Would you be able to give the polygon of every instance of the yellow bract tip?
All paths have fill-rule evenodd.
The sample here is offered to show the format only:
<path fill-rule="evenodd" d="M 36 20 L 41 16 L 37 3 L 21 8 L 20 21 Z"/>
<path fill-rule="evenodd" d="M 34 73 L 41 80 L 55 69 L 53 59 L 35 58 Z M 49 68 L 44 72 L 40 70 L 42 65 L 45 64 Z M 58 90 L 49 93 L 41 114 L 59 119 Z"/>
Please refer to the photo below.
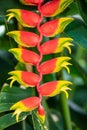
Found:
<path fill-rule="evenodd" d="M 59 57 L 56 63 L 56 66 L 53 72 L 59 72 L 62 68 L 66 68 L 66 69 L 68 72 L 69 74 L 70 72 L 68 65 L 71 65 L 71 63 L 67 62 L 72 58 L 68 57 Z"/>
<path fill-rule="evenodd" d="M 60 18 L 58 25 L 58 30 L 56 30 L 60 33 L 62 33 L 68 24 L 69 24 L 75 19 L 73 18 L 66 17 L 64 18 Z"/>

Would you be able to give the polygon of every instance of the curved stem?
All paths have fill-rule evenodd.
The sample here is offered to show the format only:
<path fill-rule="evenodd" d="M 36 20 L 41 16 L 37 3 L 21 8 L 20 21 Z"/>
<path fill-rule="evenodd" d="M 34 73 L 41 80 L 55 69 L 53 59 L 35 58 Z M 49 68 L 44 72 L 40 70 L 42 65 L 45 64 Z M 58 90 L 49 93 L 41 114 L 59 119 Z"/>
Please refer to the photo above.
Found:
<path fill-rule="evenodd" d="M 71 120 L 69 108 L 66 97 L 65 93 L 61 93 L 60 96 L 61 107 L 62 111 L 62 115 L 63 117 L 65 130 L 72 130 Z"/>
<path fill-rule="evenodd" d="M 39 39 L 37 46 L 37 48 L 39 52 L 39 60 L 36 66 L 37 69 L 39 73 L 39 77 L 40 77 L 37 85 L 37 89 L 40 99 L 41 100 L 42 100 L 42 96 L 39 92 L 38 89 L 40 85 L 40 83 L 42 79 L 42 74 L 39 69 L 39 66 L 43 56 L 41 51 L 40 46 L 43 36 L 40 30 L 40 25 L 43 19 L 43 14 L 41 12 L 41 1 L 38 5 L 38 10 L 40 14 L 40 18 L 38 22 L 37 29 L 40 34 Z"/>

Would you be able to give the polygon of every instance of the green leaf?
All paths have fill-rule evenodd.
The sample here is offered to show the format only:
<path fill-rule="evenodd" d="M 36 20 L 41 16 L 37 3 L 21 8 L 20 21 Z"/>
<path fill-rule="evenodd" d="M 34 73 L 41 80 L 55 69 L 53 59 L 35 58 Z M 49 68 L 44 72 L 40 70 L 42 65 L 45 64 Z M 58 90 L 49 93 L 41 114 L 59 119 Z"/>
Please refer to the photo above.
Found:
<path fill-rule="evenodd" d="M 87 83 L 87 74 L 86 70 L 82 68 L 80 64 L 74 59 L 74 56 L 72 59 L 72 66 L 70 68 L 72 77 L 81 77 L 83 80 L 86 85 Z"/>
<path fill-rule="evenodd" d="M 0 114 L 2 112 L 9 111 L 10 107 L 14 104 L 12 103 L 0 103 Z"/>
<path fill-rule="evenodd" d="M 1 1 L 0 2 L 0 13 L 2 14 L 6 14 L 6 11 L 7 9 L 16 8 L 29 9 L 29 10 L 32 9 L 34 9 L 32 10 L 36 9 L 36 7 L 28 6 L 22 4 L 18 1 L 14 0 L 9 1 L 11 0 L 3 0 Z"/>
<path fill-rule="evenodd" d="M 53 130 L 60 130 L 59 128 L 61 127 L 62 128 L 61 129 L 62 130 L 63 125 L 62 127 L 61 126 L 62 122 L 62 119 L 61 122 L 57 120 L 60 120 L 59 114 L 55 112 L 57 111 L 54 109 L 50 110 L 50 108 L 48 114 L 49 125 L 49 129 L 51 130 L 55 129 Z M 56 113 L 56 114 L 55 115 L 55 113 Z M 61 124 L 60 125 L 60 123 L 61 123 Z"/>
<path fill-rule="evenodd" d="M 6 86 L 2 88 L 0 95 L 0 110 L 1 116 L 3 113 L 1 112 L 4 112 L 10 111 L 10 107 L 16 102 L 23 99 L 33 95 L 34 93 L 34 89 L 30 88 L 29 89 L 27 88 L 28 89 L 23 89 L 16 87 L 11 88 L 8 86 Z M 8 114 L 4 113 L 3 117 L 2 115 L 0 118 L 0 130 L 8 127 L 14 124 L 16 124 L 16 120 L 15 115 L 13 118 L 11 113 Z M 31 113 L 22 113 L 19 118 L 19 122 L 25 119 L 25 117 L 26 117 Z"/>
<path fill-rule="evenodd" d="M 79 11 L 83 19 L 87 26 L 87 1 L 83 0 L 76 0 Z"/>
<path fill-rule="evenodd" d="M 11 88 L 8 86 L 4 86 L 6 87 L 3 87 L 1 92 L 0 95 L 0 104 L 1 108 L 0 106 L 0 112 L 8 111 L 11 105 L 12 105 L 16 102 L 23 99 L 31 96 L 34 95 L 34 89 L 32 88 L 23 89 L 15 87 Z"/>
<path fill-rule="evenodd" d="M 9 71 L 13 70 L 16 63 L 13 57 L 6 51 L 0 51 L 0 86 L 1 86 L 5 83 L 7 82 L 8 74 Z"/>
<path fill-rule="evenodd" d="M 87 112 L 83 112 L 85 111 L 75 103 L 71 101 L 69 101 L 70 110 L 72 121 L 82 130 L 86 130 L 87 126 Z M 80 99 L 81 101 L 81 98 Z"/>
<path fill-rule="evenodd" d="M 76 86 L 73 96 L 73 100 L 77 105 L 81 107 L 86 114 L 87 116 L 87 88 L 84 86 Z"/>
<path fill-rule="evenodd" d="M 61 17 L 65 17 L 74 15 L 78 14 L 78 9 L 76 3 L 77 2 L 72 2 L 63 12 L 57 16 L 58 19 L 58 16 Z"/>
<path fill-rule="evenodd" d="M 59 111 L 53 108 L 52 110 L 51 108 L 49 115 L 48 114 L 49 118 L 49 126 L 50 130 L 64 130 L 64 126 L 62 116 Z"/>
<path fill-rule="evenodd" d="M 16 120 L 16 118 L 14 117 L 12 117 L 12 113 L 8 113 L 10 114 L 7 114 L 3 116 L 0 117 L 0 130 L 2 130 L 12 125 L 17 123 Z M 30 113 L 22 113 L 19 118 L 19 122 L 25 119 L 27 115 L 28 116 Z"/>
<path fill-rule="evenodd" d="M 74 22 L 73 22 L 70 24 L 68 26 L 65 30 L 65 36 L 68 36 L 74 39 L 74 43 L 75 43 L 81 46 L 86 49 L 87 49 L 87 26 L 85 26 L 85 24 L 79 19 L 75 19 Z"/>

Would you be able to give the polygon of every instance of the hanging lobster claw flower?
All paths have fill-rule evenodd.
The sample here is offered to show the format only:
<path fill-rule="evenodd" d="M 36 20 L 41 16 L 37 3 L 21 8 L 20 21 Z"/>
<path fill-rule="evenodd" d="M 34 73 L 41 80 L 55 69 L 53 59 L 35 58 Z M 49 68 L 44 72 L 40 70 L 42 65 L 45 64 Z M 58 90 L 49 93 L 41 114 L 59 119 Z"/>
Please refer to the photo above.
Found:
<path fill-rule="evenodd" d="M 65 93 L 67 98 L 68 98 L 68 94 L 67 90 L 71 90 L 68 86 L 72 84 L 71 82 L 63 80 L 59 80 L 59 81 L 48 82 L 40 86 L 38 89 L 41 95 L 46 96 L 52 97 L 58 95 L 56 94 L 61 94 L 59 93 L 64 92 Z"/>
<path fill-rule="evenodd" d="M 43 2 L 43 0 L 19 0 L 22 4 L 27 5 L 32 5 L 37 6 L 38 4 Z"/>
<path fill-rule="evenodd" d="M 74 0 L 55 0 L 48 2 L 41 7 L 41 12 L 44 16 L 48 17 L 55 16 L 64 11 L 73 1 Z"/>
<path fill-rule="evenodd" d="M 8 32 L 7 35 L 11 37 L 20 45 L 26 47 L 33 47 L 37 45 L 39 38 L 40 37 L 36 34 L 32 32 L 22 31 L 10 31 L 12 32 Z"/>
<path fill-rule="evenodd" d="M 64 48 L 67 48 L 69 52 L 70 53 L 71 53 L 71 49 L 70 46 L 74 45 L 70 43 L 74 40 L 71 38 L 55 38 L 57 39 L 50 40 L 46 42 L 41 45 L 41 51 L 43 55 L 54 53 L 58 53 L 63 51 Z"/>
<path fill-rule="evenodd" d="M 34 97 L 30 97 L 22 100 L 16 103 L 12 106 L 11 106 L 10 110 L 15 110 L 13 114 L 14 117 L 16 114 L 16 120 L 18 123 L 19 115 L 23 112 L 29 112 L 35 109 L 40 105 L 40 101 L 39 97 L 33 96 Z"/>
<path fill-rule="evenodd" d="M 57 57 L 59 58 L 55 58 L 47 61 L 41 64 L 39 68 L 41 73 L 44 75 L 45 74 L 49 74 L 53 73 L 58 72 L 63 68 L 66 68 L 69 74 L 70 72 L 68 65 L 72 65 L 71 64 L 67 62 L 72 58 L 68 57 Z"/>
<path fill-rule="evenodd" d="M 41 25 L 40 30 L 40 31 L 44 36 L 48 37 L 52 37 L 63 32 L 67 25 L 73 21 L 75 19 L 71 18 L 67 18 L 69 17 L 65 18 L 58 18 L 47 22 Z"/>
<path fill-rule="evenodd" d="M 18 70 L 9 72 L 10 75 L 13 75 L 9 78 L 7 78 L 12 80 L 10 84 L 10 87 L 12 87 L 13 82 L 16 81 L 25 86 L 26 87 L 33 87 L 37 85 L 39 78 L 40 77 L 36 74 L 31 72 L 23 71 L 16 71 Z"/>
<path fill-rule="evenodd" d="M 40 105 L 37 111 L 37 115 L 42 123 L 46 122 L 45 121 L 45 111 L 42 105 Z"/>
<path fill-rule="evenodd" d="M 22 26 L 27 27 L 36 27 L 38 23 L 40 17 L 39 16 L 39 15 L 31 11 L 24 10 L 20 9 L 10 9 L 6 11 L 10 14 L 7 14 L 8 18 L 8 20 L 9 22 L 11 18 L 15 17 Z"/>
<path fill-rule="evenodd" d="M 12 48 L 14 49 L 10 49 L 9 52 L 13 53 L 16 59 L 21 62 L 24 63 L 29 63 L 33 65 L 36 65 L 39 59 L 39 55 L 36 53 L 32 51 L 26 49 L 20 48 Z"/>

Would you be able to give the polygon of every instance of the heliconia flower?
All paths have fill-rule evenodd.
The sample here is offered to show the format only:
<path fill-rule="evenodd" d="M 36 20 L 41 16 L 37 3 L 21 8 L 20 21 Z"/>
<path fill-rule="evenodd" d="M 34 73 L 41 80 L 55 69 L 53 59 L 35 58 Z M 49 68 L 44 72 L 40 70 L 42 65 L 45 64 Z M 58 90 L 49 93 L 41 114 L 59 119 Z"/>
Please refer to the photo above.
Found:
<path fill-rule="evenodd" d="M 71 18 L 67 18 L 69 17 L 65 18 L 58 18 L 47 22 L 41 25 L 40 30 L 40 31 L 44 36 L 48 37 L 52 37 L 63 32 L 67 25 L 73 21 L 75 19 Z"/>
<path fill-rule="evenodd" d="M 72 64 L 67 62 L 72 58 L 68 57 L 57 57 L 59 58 L 55 58 L 47 61 L 43 63 L 39 66 L 40 71 L 43 75 L 47 74 L 56 73 L 54 72 L 59 72 L 62 68 L 66 68 L 69 74 L 70 72 L 68 65 L 70 65 Z"/>
<path fill-rule="evenodd" d="M 37 14 L 31 11 L 24 10 L 20 9 L 10 9 L 6 11 L 10 14 L 7 14 L 8 18 L 8 20 L 9 22 L 11 18 L 15 17 L 22 26 L 27 27 L 33 27 L 37 26 L 37 24 L 39 20 L 40 16 Z"/>
<path fill-rule="evenodd" d="M 24 47 L 33 47 L 37 45 L 39 38 L 40 37 L 36 34 L 32 32 L 22 31 L 10 31 L 12 32 L 8 32 L 7 35 L 11 37 L 20 45 Z"/>
<path fill-rule="evenodd" d="M 54 16 L 64 11 L 73 1 L 74 0 L 55 0 L 48 2 L 41 7 L 41 12 L 44 16 L 49 17 Z"/>
<path fill-rule="evenodd" d="M 71 82 L 64 80 L 58 80 L 60 81 L 56 81 L 48 82 L 46 83 L 41 85 L 38 89 L 38 90 L 42 96 L 46 96 L 50 97 L 57 96 L 55 95 L 62 93 L 60 92 L 64 92 L 65 93 L 67 98 L 68 98 L 68 92 L 65 90 L 71 90 L 68 86 L 72 84 Z"/>
<path fill-rule="evenodd" d="M 41 48 L 41 51 L 43 55 L 54 53 L 58 53 L 63 51 L 64 48 L 66 48 L 70 51 L 68 52 L 71 53 L 71 49 L 70 46 L 72 46 L 72 43 L 70 43 L 74 40 L 71 38 L 55 38 L 57 39 L 50 40 L 42 44 L 40 48 Z"/>
<path fill-rule="evenodd" d="M 8 73 L 11 75 L 13 75 L 9 78 L 7 79 L 11 79 L 10 87 L 12 87 L 13 82 L 16 81 L 23 85 L 25 86 L 23 87 L 35 87 L 37 85 L 39 78 L 39 76 L 37 74 L 30 72 L 17 70 L 16 71 L 12 71 Z"/>
<path fill-rule="evenodd" d="M 43 106 L 41 105 L 40 105 L 37 111 L 37 115 L 42 123 L 44 123 L 45 119 L 45 111 Z"/>
<path fill-rule="evenodd" d="M 23 112 L 29 112 L 37 108 L 40 104 L 40 98 L 35 96 L 31 97 L 30 97 L 22 100 L 16 103 L 12 106 L 11 106 L 10 110 L 15 110 L 13 114 L 13 116 L 16 115 L 16 120 L 18 123 L 19 115 Z"/>
<path fill-rule="evenodd" d="M 13 53 L 16 59 L 21 62 L 24 63 L 29 63 L 33 65 L 36 65 L 37 64 L 39 59 L 39 55 L 36 53 L 32 51 L 26 49 L 20 48 L 12 48 L 14 49 L 10 49 L 9 52 Z"/>
<path fill-rule="evenodd" d="M 37 6 L 38 4 L 43 2 L 43 0 L 19 0 L 22 4 L 27 5 L 32 5 Z"/>

